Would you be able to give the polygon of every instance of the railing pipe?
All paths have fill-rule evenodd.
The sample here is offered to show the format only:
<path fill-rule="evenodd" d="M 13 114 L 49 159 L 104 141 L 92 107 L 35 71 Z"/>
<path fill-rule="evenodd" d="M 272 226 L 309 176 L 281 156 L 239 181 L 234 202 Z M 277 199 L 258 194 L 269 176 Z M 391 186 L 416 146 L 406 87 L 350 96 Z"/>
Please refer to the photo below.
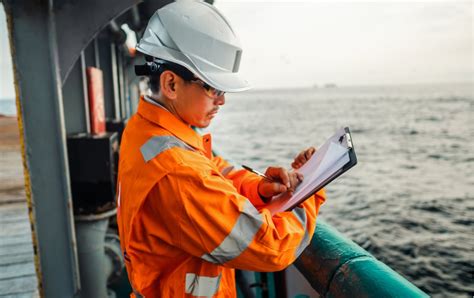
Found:
<path fill-rule="evenodd" d="M 323 297 L 427 297 L 429 296 L 383 263 L 379 261 L 368 252 L 344 236 L 335 229 L 318 218 L 316 230 L 311 243 L 294 264 L 298 270 L 302 273 L 315 290 Z"/>

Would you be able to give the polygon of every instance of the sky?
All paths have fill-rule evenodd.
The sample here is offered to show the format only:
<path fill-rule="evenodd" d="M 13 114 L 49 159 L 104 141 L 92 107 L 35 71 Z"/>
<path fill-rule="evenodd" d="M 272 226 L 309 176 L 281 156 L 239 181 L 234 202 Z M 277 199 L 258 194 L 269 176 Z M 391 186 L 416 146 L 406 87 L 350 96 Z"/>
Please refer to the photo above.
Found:
<path fill-rule="evenodd" d="M 321 85 L 332 83 L 339 85 L 377 85 L 419 83 L 474 82 L 474 50 L 473 19 L 474 1 L 355 1 L 260 1 L 240 1 L 216 0 L 214 4 L 228 19 L 239 36 L 243 47 L 243 54 L 240 70 L 254 88 L 280 88 Z M 0 3 L 0 98 L 13 97 L 13 86 L 7 33 L 3 8 Z"/>
<path fill-rule="evenodd" d="M 334 83 L 342 85 L 364 85 L 474 81 L 473 1 L 334 1 L 290 2 L 286 1 L 270 2 L 251 2 L 216 0 L 215 4 L 229 20 L 240 37 L 243 48 L 241 70 L 251 83 L 259 87 L 292 86 L 306 86 Z"/>
<path fill-rule="evenodd" d="M 0 100 L 7 98 L 10 99 L 14 98 L 14 93 L 13 78 L 11 60 L 10 48 L 8 40 L 8 36 L 6 22 L 5 12 L 2 3 L 0 3 Z"/>

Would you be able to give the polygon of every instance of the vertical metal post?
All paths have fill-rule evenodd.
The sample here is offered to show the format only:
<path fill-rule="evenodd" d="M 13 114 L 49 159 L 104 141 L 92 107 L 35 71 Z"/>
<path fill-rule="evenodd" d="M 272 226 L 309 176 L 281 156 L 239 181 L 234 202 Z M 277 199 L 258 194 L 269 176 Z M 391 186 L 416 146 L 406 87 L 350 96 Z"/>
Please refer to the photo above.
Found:
<path fill-rule="evenodd" d="M 99 48 L 98 37 L 94 38 L 93 43 L 94 55 L 94 59 L 95 67 L 100 68 L 101 68 L 100 61 L 99 52 Z"/>
<path fill-rule="evenodd" d="M 89 96 L 87 82 L 86 67 L 86 60 L 84 52 L 85 51 L 81 52 L 80 60 L 80 66 L 82 77 L 82 82 L 83 94 L 84 94 L 83 98 L 85 115 L 86 130 L 87 134 L 91 132 L 90 115 L 89 100 Z"/>
<path fill-rule="evenodd" d="M 97 67 L 96 64 L 96 57 L 94 41 L 92 40 L 84 49 L 81 53 L 82 57 L 83 55 L 85 59 L 85 66 L 87 67 L 91 66 L 92 67 Z"/>
<path fill-rule="evenodd" d="M 116 119 L 115 112 L 116 108 L 114 98 L 114 73 L 113 65 L 111 47 L 111 43 L 110 39 L 105 36 L 98 38 L 98 44 L 100 64 L 103 71 L 104 97 L 104 102 L 105 114 L 107 119 Z"/>
<path fill-rule="evenodd" d="M 131 103 L 130 88 L 130 83 L 128 78 L 127 67 L 127 62 L 125 61 L 127 57 L 123 56 L 122 57 L 122 66 L 123 84 L 124 96 L 123 100 L 125 105 L 125 117 L 128 118 L 131 116 Z"/>
<path fill-rule="evenodd" d="M 17 102 L 20 108 L 18 112 L 21 133 L 22 151 L 24 162 L 26 191 L 32 226 L 37 270 L 40 283 L 39 288 L 41 295 L 47 297 L 72 297 L 78 290 L 80 286 L 71 195 L 70 191 L 64 121 L 56 35 L 55 17 L 52 7 L 52 0 L 30 1 L 4 0 L 10 38 Z"/>
<path fill-rule="evenodd" d="M 136 61 L 131 59 L 131 61 L 127 64 L 125 72 L 127 79 L 128 92 L 127 92 L 129 99 L 129 115 L 133 115 L 136 111 L 140 96 L 139 84 L 140 80 L 135 74 L 134 70 L 134 66 L 137 62 Z M 141 61 L 137 63 L 143 63 Z"/>
<path fill-rule="evenodd" d="M 120 97 L 119 95 L 120 103 L 121 117 L 124 118 L 129 117 L 127 116 L 125 103 L 126 104 L 125 84 L 124 75 L 124 59 L 122 51 L 120 49 L 116 49 L 118 50 L 117 55 L 117 62 L 119 90 Z"/>
<path fill-rule="evenodd" d="M 110 49 L 111 53 L 112 72 L 113 78 L 113 96 L 114 100 L 115 118 L 117 120 L 122 118 L 121 116 L 120 91 L 119 86 L 120 88 L 120 84 L 118 68 L 117 47 L 115 43 L 111 43 Z"/>
<path fill-rule="evenodd" d="M 67 115 L 65 121 L 67 134 L 86 132 L 90 132 L 90 128 L 88 102 L 86 106 L 86 101 L 88 98 L 87 89 L 87 85 L 85 81 L 85 69 L 83 68 L 84 60 L 81 56 L 75 63 L 66 80 L 62 88 L 63 98 L 64 114 Z"/>

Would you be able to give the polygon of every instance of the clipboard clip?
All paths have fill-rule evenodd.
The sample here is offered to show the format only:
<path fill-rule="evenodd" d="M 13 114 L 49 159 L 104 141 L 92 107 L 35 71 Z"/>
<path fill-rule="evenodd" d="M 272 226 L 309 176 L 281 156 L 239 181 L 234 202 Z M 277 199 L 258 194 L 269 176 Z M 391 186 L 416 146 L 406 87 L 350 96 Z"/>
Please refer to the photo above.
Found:
<path fill-rule="evenodd" d="M 350 133 L 346 132 L 345 134 L 340 136 L 339 141 L 339 142 L 342 146 L 344 139 L 346 142 L 347 149 L 348 148 L 353 148 L 351 137 Z"/>

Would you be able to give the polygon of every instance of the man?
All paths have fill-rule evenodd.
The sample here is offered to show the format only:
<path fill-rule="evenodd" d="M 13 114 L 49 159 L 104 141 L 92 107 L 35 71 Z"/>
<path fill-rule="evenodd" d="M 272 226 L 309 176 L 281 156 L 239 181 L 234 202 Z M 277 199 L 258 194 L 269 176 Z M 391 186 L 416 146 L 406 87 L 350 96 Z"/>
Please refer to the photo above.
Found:
<path fill-rule="evenodd" d="M 137 46 L 137 51 L 145 53 L 148 63 L 136 69 L 139 74 L 149 75 L 152 94 L 141 98 L 137 112 L 129 121 L 123 135 L 120 154 L 117 204 L 119 232 L 129 278 L 136 297 L 236 297 L 234 268 L 258 271 L 273 271 L 282 270 L 292 263 L 309 243 L 314 232 L 317 213 L 324 199 L 323 193 L 310 198 L 292 211 L 271 215 L 264 203 L 276 195 L 294 189 L 303 177 L 282 168 L 271 167 L 266 170 L 269 181 L 247 171 L 234 169 L 228 162 L 212 153 L 210 135 L 200 136 L 191 127 L 207 127 L 225 101 L 224 92 L 236 92 L 248 89 L 248 84 L 238 76 L 238 69 L 242 52 L 234 31 L 216 8 L 203 2 L 173 2 L 157 11 L 150 20 L 143 37 Z M 299 154 L 293 165 L 298 168 L 315 150 L 310 149 Z"/>

